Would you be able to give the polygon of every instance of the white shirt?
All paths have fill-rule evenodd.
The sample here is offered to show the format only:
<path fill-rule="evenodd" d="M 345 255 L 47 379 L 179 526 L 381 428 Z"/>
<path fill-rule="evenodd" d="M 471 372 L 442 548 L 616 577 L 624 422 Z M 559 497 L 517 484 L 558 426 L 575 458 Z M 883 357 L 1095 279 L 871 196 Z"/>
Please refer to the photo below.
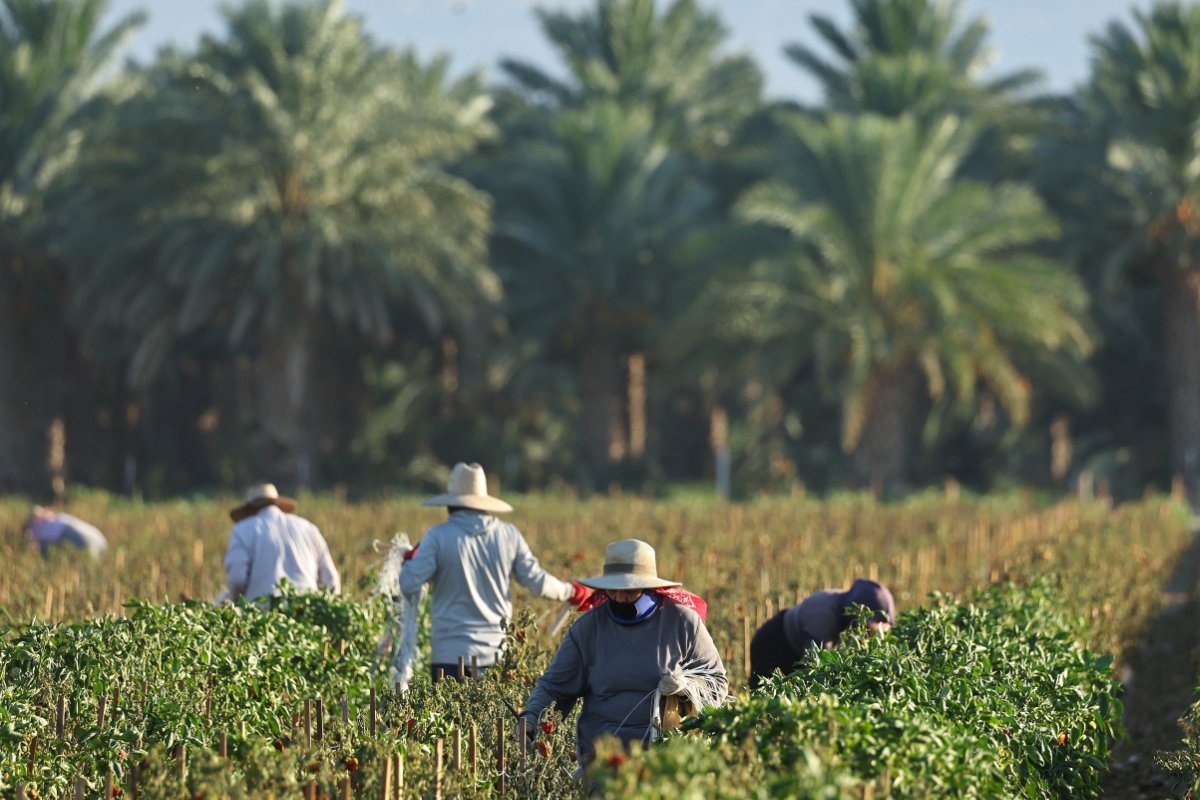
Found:
<path fill-rule="evenodd" d="M 230 596 L 235 598 L 244 594 L 251 601 L 275 594 L 280 579 L 285 578 L 299 591 L 312 591 L 321 586 L 340 594 L 340 577 L 330 555 L 327 544 L 316 526 L 304 518 L 284 512 L 270 504 L 255 515 L 238 522 L 233 528 L 224 563 Z"/>

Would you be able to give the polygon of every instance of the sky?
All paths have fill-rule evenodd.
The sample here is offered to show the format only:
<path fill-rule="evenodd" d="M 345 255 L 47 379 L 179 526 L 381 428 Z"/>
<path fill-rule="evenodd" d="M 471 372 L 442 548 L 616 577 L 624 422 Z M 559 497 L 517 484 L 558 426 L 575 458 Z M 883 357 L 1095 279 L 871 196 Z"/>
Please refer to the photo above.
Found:
<path fill-rule="evenodd" d="M 415 49 L 424 59 L 442 51 L 450 54 L 455 73 L 480 68 L 491 78 L 499 78 L 498 63 L 502 57 L 516 57 L 555 72 L 560 66 L 540 31 L 532 9 L 539 7 L 576 10 L 591 6 L 594 0 L 344 0 L 345 11 L 362 17 L 371 36 L 380 42 Z M 1151 0 L 965 0 L 967 14 L 987 17 L 992 29 L 991 45 L 998 55 L 993 69 L 1000 73 L 1036 66 L 1046 74 L 1045 89 L 1065 93 L 1086 79 L 1090 63 L 1087 37 L 1102 30 L 1113 20 L 1131 21 L 1131 8 L 1148 8 Z M 818 11 L 844 25 L 848 20 L 849 0 L 700 0 L 704 7 L 718 11 L 730 32 L 729 51 L 751 53 L 765 74 L 767 97 L 819 101 L 815 85 L 782 54 L 784 44 L 796 42 L 814 43 L 817 39 L 807 19 Z M 142 62 L 152 59 L 159 47 L 170 44 L 190 48 L 203 33 L 222 34 L 225 26 L 219 10 L 226 0 L 109 0 L 108 22 L 141 8 L 150 18 L 128 47 L 126 56 Z"/>

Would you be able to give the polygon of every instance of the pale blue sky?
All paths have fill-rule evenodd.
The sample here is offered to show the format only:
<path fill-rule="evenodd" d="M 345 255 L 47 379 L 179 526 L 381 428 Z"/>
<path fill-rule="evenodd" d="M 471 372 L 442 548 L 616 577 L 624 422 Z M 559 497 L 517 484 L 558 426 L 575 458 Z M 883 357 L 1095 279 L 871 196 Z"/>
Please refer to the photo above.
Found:
<path fill-rule="evenodd" d="M 383 43 L 415 47 L 424 58 L 441 51 L 450 52 L 456 72 L 482 67 L 491 78 L 499 75 L 496 66 L 500 57 L 519 57 L 553 70 L 557 66 L 530 10 L 535 6 L 578 9 L 592 4 L 590 0 L 344 0 L 345 11 L 362 16 L 371 35 Z M 968 14 L 988 17 L 992 28 L 991 46 L 997 51 L 996 69 L 1003 71 L 1033 66 L 1042 69 L 1048 78 L 1046 89 L 1066 92 L 1087 77 L 1089 53 L 1087 38 L 1116 18 L 1129 21 L 1132 7 L 1148 8 L 1151 0 L 966 0 Z M 814 85 L 781 54 L 786 42 L 814 40 L 807 17 L 818 10 L 844 22 L 848 17 L 846 0 L 701 0 L 704 6 L 719 11 L 730 31 L 730 49 L 750 52 L 765 73 L 769 96 L 817 101 Z M 170 43 L 191 47 L 202 32 L 219 33 L 224 30 L 220 9 L 223 0 L 110 0 L 110 18 L 141 8 L 151 17 L 130 47 L 128 55 L 141 61 L 151 58 L 159 46 Z"/>

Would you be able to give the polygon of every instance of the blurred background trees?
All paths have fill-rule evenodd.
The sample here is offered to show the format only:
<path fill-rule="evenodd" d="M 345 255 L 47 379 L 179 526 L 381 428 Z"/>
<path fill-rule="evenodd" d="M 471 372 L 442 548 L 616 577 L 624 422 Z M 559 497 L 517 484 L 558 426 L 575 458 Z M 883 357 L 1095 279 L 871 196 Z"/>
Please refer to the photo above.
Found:
<path fill-rule="evenodd" d="M 227 8 L 224 33 L 119 69 L 109 63 L 140 17 L 100 31 L 101 0 L 1 0 L 0 26 L 0 491 L 59 492 L 66 481 L 155 494 L 200 490 L 271 478 L 287 486 L 426 489 L 454 460 L 479 459 L 506 488 L 646 489 L 711 478 L 729 464 L 734 493 L 866 486 L 886 494 L 948 479 L 980 490 L 1014 484 L 1060 490 L 1082 483 L 1134 495 L 1180 475 L 1194 498 L 1200 494 L 1200 313 L 1196 125 L 1200 118 L 1200 9 L 1172 1 L 1095 34 L 1092 79 L 1071 96 L 1042 95 L 1036 70 L 989 74 L 989 27 L 963 2 L 852 0 L 844 29 L 824 15 L 780 25 L 781 46 L 822 88 L 821 103 L 766 102 L 754 59 L 731 51 L 721 18 L 694 0 L 599 0 L 577 12 L 535 12 L 560 64 L 553 71 L 509 58 L 496 85 L 377 42 L 338 2 L 246 0 Z"/>

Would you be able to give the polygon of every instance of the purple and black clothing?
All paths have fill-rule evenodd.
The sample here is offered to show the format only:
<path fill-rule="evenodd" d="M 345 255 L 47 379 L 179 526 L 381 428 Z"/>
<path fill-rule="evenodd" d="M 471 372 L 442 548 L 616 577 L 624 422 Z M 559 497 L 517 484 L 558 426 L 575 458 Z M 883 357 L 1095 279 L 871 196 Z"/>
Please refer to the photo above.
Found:
<path fill-rule="evenodd" d="M 823 649 L 836 646 L 842 633 L 855 619 L 850 609 L 860 605 L 874 611 L 870 621 L 894 621 L 896 614 L 894 599 L 888 589 L 875 581 L 859 579 L 846 591 L 821 590 L 812 594 L 799 604 L 776 614 L 755 633 L 750 646 L 751 674 L 751 689 L 755 688 L 777 669 L 786 674 L 791 672 L 806 650 L 813 648 Z"/>

